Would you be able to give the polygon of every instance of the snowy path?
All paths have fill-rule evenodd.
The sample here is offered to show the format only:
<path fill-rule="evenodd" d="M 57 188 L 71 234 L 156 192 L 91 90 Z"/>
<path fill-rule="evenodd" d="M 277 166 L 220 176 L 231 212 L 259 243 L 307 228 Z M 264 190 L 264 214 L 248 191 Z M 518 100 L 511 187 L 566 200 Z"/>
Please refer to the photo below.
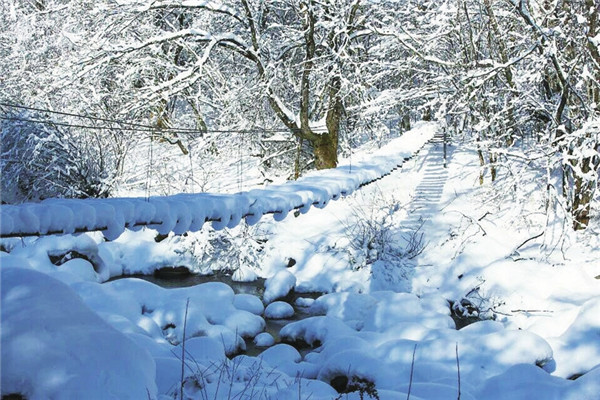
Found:
<path fill-rule="evenodd" d="M 422 179 L 415 188 L 413 198 L 408 206 L 408 215 L 402 224 L 402 229 L 407 233 L 420 229 L 421 225 L 430 221 L 432 217 L 440 211 L 440 202 L 448 175 L 448 171 L 444 166 L 444 160 L 443 137 L 442 132 L 438 132 L 433 139 L 424 149 L 422 156 L 414 158 L 414 168 L 421 172 Z"/>
<path fill-rule="evenodd" d="M 436 136 L 432 141 L 426 144 L 416 156 L 405 162 L 402 169 L 393 172 L 374 183 L 322 210 L 316 210 L 299 218 L 289 218 L 271 227 L 269 246 L 270 257 L 261 266 L 261 274 L 269 276 L 279 269 L 282 260 L 293 259 L 297 264 L 289 270 L 298 278 L 297 288 L 301 291 L 329 292 L 334 288 L 338 290 L 371 291 L 376 290 L 408 290 L 406 275 L 408 269 L 394 262 L 372 263 L 381 256 L 374 253 L 367 242 L 374 240 L 379 242 L 375 251 L 384 251 L 404 253 L 410 244 L 409 239 L 413 233 L 425 233 L 425 224 L 435 216 L 444 204 L 441 200 L 448 171 L 444 168 L 442 136 Z M 403 256 L 391 255 L 398 262 Z M 424 236 L 423 245 L 428 240 Z"/>
<path fill-rule="evenodd" d="M 135 230 L 145 226 L 155 229 L 162 234 L 173 232 L 177 234 L 200 230 L 205 223 L 210 221 L 215 229 L 231 228 L 237 226 L 243 218 L 250 225 L 256 224 L 265 214 L 273 214 L 276 221 L 281 221 L 294 209 L 306 214 L 312 206 L 323 208 L 331 201 L 350 194 L 355 190 L 390 174 L 421 149 L 433 136 L 438 127 L 436 123 L 424 123 L 407 132 L 363 160 L 350 165 L 344 165 L 332 170 L 315 171 L 296 181 L 235 194 L 183 194 L 150 198 L 76 199 L 49 199 L 36 204 L 4 205 L 0 206 L 0 237 L 36 236 L 49 234 L 100 231 L 110 240 L 118 238 L 126 228 Z"/>

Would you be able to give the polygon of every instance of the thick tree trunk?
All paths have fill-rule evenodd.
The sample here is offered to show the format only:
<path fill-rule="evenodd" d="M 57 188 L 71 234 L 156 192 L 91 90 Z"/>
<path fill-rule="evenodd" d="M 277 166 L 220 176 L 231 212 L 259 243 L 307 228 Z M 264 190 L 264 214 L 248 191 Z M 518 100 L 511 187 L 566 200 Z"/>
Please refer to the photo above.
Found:
<path fill-rule="evenodd" d="M 595 181 L 587 180 L 582 176 L 574 174 L 574 184 L 572 208 L 572 214 L 574 219 L 573 224 L 573 230 L 585 229 L 588 225 L 590 220 L 590 214 L 592 197 L 596 183 Z M 582 160 L 581 166 L 581 170 L 585 175 L 591 171 L 591 159 L 587 157 Z"/>
<path fill-rule="evenodd" d="M 311 141 L 313 148 L 315 159 L 315 165 L 316 169 L 322 169 L 335 168 L 337 165 L 337 156 L 338 138 L 336 133 L 335 135 L 329 134 L 324 134 L 320 136 L 315 140 Z"/>

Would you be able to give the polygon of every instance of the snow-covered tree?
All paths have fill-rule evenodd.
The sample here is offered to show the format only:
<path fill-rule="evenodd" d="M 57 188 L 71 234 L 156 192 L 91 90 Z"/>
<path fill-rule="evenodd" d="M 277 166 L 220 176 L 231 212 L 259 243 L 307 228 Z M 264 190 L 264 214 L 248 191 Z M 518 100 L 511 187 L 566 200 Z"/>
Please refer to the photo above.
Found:
<path fill-rule="evenodd" d="M 102 38 L 101 45 L 89 60 L 89 64 L 101 69 L 112 63 L 117 63 L 127 69 L 127 74 L 140 76 L 135 82 L 140 87 L 141 101 L 160 107 L 181 96 L 195 99 L 204 105 L 221 99 L 229 110 L 243 100 L 252 102 L 245 107 L 249 115 L 268 111 L 295 136 L 309 143 L 313 151 L 315 168 L 327 168 L 336 166 L 341 122 L 352 112 L 358 115 L 356 106 L 362 104 L 379 77 L 377 73 L 380 39 L 386 38 L 368 26 L 394 12 L 392 5 L 385 6 L 372 2 L 331 0 L 327 1 L 279 1 L 247 0 L 219 2 L 164 0 L 153 2 L 138 0 L 119 5 L 106 12 L 121 15 L 121 21 Z M 161 21 L 152 25 L 139 23 L 157 18 Z M 222 90 L 234 96 L 222 99 Z M 221 84 L 224 74 L 227 82 Z"/>

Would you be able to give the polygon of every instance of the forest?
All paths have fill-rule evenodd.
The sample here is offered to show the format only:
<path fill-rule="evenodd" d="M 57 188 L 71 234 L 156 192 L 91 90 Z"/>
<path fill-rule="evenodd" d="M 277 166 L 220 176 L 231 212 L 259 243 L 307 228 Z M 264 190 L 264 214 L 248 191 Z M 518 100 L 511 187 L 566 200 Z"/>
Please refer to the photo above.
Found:
<path fill-rule="evenodd" d="M 600 400 L 600 18 L 599 0 L 4 0 L 0 2 L 0 191 L 1 399 L 474 399 L 549 399 Z"/>

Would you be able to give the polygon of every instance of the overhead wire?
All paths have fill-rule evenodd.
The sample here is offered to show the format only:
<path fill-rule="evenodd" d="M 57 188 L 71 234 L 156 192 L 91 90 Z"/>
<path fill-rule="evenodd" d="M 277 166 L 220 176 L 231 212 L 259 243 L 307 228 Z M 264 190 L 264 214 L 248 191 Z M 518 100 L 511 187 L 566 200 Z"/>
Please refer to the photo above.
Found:
<path fill-rule="evenodd" d="M 270 129 L 264 128 L 242 129 L 211 129 L 201 130 L 189 128 L 164 128 L 121 120 L 90 116 L 61 111 L 57 111 L 11 103 L 0 102 L 0 106 L 5 107 L 34 111 L 66 116 L 94 121 L 100 121 L 108 123 L 119 124 L 119 127 L 82 124 L 76 124 L 58 121 L 54 121 L 31 118 L 16 117 L 5 115 L 0 115 L 0 119 L 4 120 L 35 123 L 84 129 L 107 130 L 113 130 L 117 129 L 122 131 L 145 132 L 153 133 L 157 131 L 171 133 L 193 134 L 218 133 L 257 133 L 261 132 L 268 133 L 288 133 L 290 129 Z"/>

